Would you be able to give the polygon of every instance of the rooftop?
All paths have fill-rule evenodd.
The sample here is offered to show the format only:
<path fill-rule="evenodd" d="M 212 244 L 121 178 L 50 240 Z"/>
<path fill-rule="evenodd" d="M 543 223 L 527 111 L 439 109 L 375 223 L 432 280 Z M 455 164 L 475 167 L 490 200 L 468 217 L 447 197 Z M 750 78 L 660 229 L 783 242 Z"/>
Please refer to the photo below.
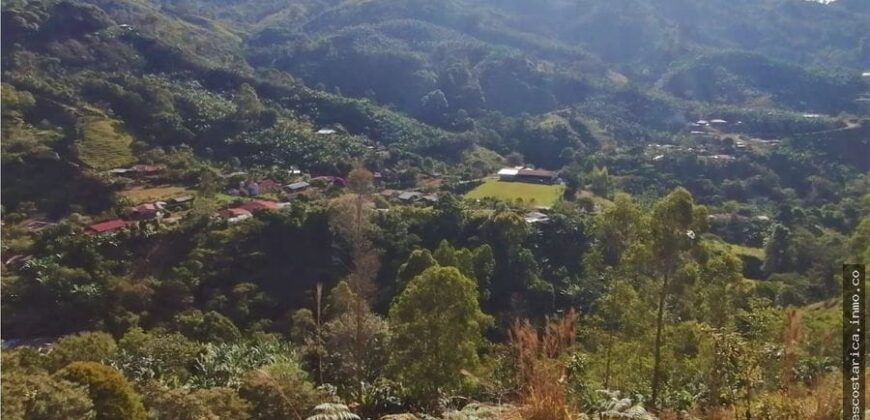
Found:
<path fill-rule="evenodd" d="M 423 195 L 422 193 L 413 191 L 406 191 L 404 192 L 403 192 L 398 195 L 398 199 L 403 200 L 409 200 L 418 199 L 422 197 Z"/>
<path fill-rule="evenodd" d="M 242 216 L 251 215 L 251 212 L 243 208 L 228 208 L 219 211 L 218 213 L 221 217 L 228 218 L 232 218 Z"/>
<path fill-rule="evenodd" d="M 102 233 L 117 230 L 122 228 L 126 226 L 127 222 L 121 219 L 112 219 L 87 226 L 89 227 L 87 228 L 97 233 Z"/>
<path fill-rule="evenodd" d="M 544 222 L 549 221 L 549 216 L 543 213 L 537 211 L 528 213 L 524 216 L 524 220 L 528 223 L 532 224 L 533 223 Z"/>
<path fill-rule="evenodd" d="M 136 164 L 138 165 L 134 165 L 129 169 L 132 171 L 142 173 L 149 173 L 158 172 L 164 170 L 166 166 L 160 165 Z"/>
<path fill-rule="evenodd" d="M 517 174 L 519 176 L 542 177 L 548 177 L 548 178 L 557 176 L 557 173 L 553 171 L 538 169 L 520 169 Z"/>
<path fill-rule="evenodd" d="M 295 182 L 287 185 L 286 188 L 292 190 L 297 190 L 309 187 L 311 185 L 307 182 L 303 181 L 298 181 L 300 182 Z"/>
<path fill-rule="evenodd" d="M 258 187 L 262 190 L 276 189 L 280 189 L 281 187 L 280 183 L 270 179 L 265 179 L 258 182 L 257 183 Z"/>
<path fill-rule="evenodd" d="M 176 197 L 169 199 L 170 202 L 177 203 L 181 203 L 190 201 L 194 199 L 194 195 L 186 195 L 182 196 Z"/>

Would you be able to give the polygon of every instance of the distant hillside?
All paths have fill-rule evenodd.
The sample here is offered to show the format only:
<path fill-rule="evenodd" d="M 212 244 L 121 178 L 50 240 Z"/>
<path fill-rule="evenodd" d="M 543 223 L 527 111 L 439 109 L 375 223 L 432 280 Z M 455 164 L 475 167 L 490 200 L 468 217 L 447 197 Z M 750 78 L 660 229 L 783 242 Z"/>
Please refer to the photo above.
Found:
<path fill-rule="evenodd" d="M 793 64 L 770 59 L 758 54 L 739 52 L 724 52 L 698 57 L 676 67 L 662 79 L 661 84 L 665 91 L 679 97 L 707 102 L 752 105 L 777 104 L 798 110 L 819 111 L 833 114 L 845 110 L 854 110 L 857 106 L 855 100 L 860 92 L 864 90 L 864 85 L 858 72 L 823 73 L 817 70 L 809 70 Z"/>
<path fill-rule="evenodd" d="M 635 145 L 668 138 L 706 110 L 721 106 L 744 107 L 742 119 L 758 122 L 743 130 L 758 131 L 783 111 L 837 114 L 867 112 L 854 98 L 867 88 L 856 76 L 869 67 L 867 12 L 858 2 L 838 2 L 826 5 L 787 0 L 741 1 L 636 0 L 617 2 L 447 0 L 435 3 L 421 0 L 373 1 L 305 0 L 296 2 L 216 0 L 166 1 L 130 0 L 12 0 L 2 5 L 4 91 L 26 99 L 5 101 L 4 152 L 12 164 L 3 170 L 29 173 L 33 158 L 56 154 L 60 162 L 84 166 L 64 167 L 57 173 L 115 166 L 154 148 L 191 147 L 197 154 L 221 161 L 236 159 L 249 164 L 298 166 L 327 173 L 342 173 L 376 144 L 391 150 L 377 158 L 418 162 L 426 158 L 455 164 L 476 146 L 504 154 L 519 150 L 537 165 L 558 166 L 568 161 L 573 152 L 594 150 L 602 140 Z M 123 130 L 122 142 L 111 141 L 106 130 L 82 130 L 85 115 L 102 114 Z M 338 126 L 342 135 L 328 139 L 313 134 L 319 126 Z M 32 193 L 5 186 L 10 197 L 27 197 Z M 776 122 L 786 133 L 802 131 Z M 799 123 L 792 115 L 786 125 Z"/>
<path fill-rule="evenodd" d="M 824 5 L 789 0 L 760 2 L 645 0 L 625 2 L 510 1 L 498 2 L 451 0 L 434 5 L 416 0 L 354 2 L 308 2 L 293 13 L 282 10 L 260 18 L 253 27 L 251 64 L 284 69 L 322 87 L 356 97 L 368 96 L 411 113 L 418 112 L 420 98 L 432 89 L 441 89 L 454 107 L 469 110 L 484 108 L 515 114 L 522 112 L 538 113 L 585 100 L 596 83 L 599 89 L 612 83 L 612 73 L 628 76 L 624 80 L 648 87 L 663 77 L 678 79 L 673 67 L 683 62 L 697 60 L 695 73 L 682 75 L 686 82 L 713 86 L 713 91 L 734 89 L 738 98 L 725 98 L 714 92 L 687 92 L 685 88 L 675 88 L 677 96 L 708 101 L 737 101 L 768 94 L 775 105 L 826 112 L 855 108 L 850 98 L 841 98 L 843 90 L 854 89 L 854 81 L 827 74 L 804 70 L 800 66 L 843 67 L 852 78 L 870 62 L 866 44 L 857 41 L 868 36 L 866 13 L 850 5 Z M 768 59 L 781 60 L 775 76 L 787 80 L 783 86 L 771 86 Z M 806 99 L 782 94 L 796 85 L 808 86 Z M 714 85 L 703 79 L 725 78 Z M 765 57 L 756 66 L 747 63 Z M 214 3 L 204 2 L 201 11 Z M 722 71 L 708 67 L 724 66 Z"/>

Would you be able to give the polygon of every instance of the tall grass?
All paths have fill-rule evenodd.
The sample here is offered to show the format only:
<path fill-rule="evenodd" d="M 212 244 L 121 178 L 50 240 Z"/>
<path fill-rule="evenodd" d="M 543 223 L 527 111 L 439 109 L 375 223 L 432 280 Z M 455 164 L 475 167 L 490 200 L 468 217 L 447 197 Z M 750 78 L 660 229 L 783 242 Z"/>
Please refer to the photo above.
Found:
<path fill-rule="evenodd" d="M 527 320 L 515 322 L 509 332 L 510 342 L 515 354 L 517 366 L 517 383 L 519 384 L 523 418 L 529 420 L 566 420 L 571 418 L 567 405 L 566 374 L 566 365 L 560 358 L 575 342 L 578 315 L 572 310 L 559 319 L 549 320 L 541 333 Z"/>
<path fill-rule="evenodd" d="M 801 313 L 793 308 L 789 308 L 786 314 L 786 320 L 783 335 L 783 361 L 781 379 L 781 387 L 786 394 L 790 393 L 792 389 L 794 381 L 794 372 L 801 332 Z"/>

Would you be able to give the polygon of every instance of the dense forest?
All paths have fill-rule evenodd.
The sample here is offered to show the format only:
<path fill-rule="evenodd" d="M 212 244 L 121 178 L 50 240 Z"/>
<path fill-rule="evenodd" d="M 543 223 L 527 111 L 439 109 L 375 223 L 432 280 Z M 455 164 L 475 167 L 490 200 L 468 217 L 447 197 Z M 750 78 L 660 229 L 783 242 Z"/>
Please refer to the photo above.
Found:
<path fill-rule="evenodd" d="M 870 263 L 870 9 L 866 1 L 740 0 L 367 0 L 8 0 L 2 4 L 2 186 L 2 417 L 10 419 L 324 420 L 329 419 L 831 419 L 841 417 L 841 273 L 843 263 Z"/>

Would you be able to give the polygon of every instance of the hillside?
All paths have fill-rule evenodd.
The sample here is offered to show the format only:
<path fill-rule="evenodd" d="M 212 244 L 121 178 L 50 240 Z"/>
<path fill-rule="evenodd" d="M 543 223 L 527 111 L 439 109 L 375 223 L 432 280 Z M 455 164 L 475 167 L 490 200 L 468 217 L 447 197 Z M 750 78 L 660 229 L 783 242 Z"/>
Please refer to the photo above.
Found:
<path fill-rule="evenodd" d="M 1 415 L 11 419 L 93 419 L 324 420 L 690 418 L 828 419 L 842 416 L 839 337 L 843 263 L 870 261 L 870 79 L 870 14 L 866 1 L 715 0 L 9 0 L 2 4 L 0 195 L 3 366 Z"/>

